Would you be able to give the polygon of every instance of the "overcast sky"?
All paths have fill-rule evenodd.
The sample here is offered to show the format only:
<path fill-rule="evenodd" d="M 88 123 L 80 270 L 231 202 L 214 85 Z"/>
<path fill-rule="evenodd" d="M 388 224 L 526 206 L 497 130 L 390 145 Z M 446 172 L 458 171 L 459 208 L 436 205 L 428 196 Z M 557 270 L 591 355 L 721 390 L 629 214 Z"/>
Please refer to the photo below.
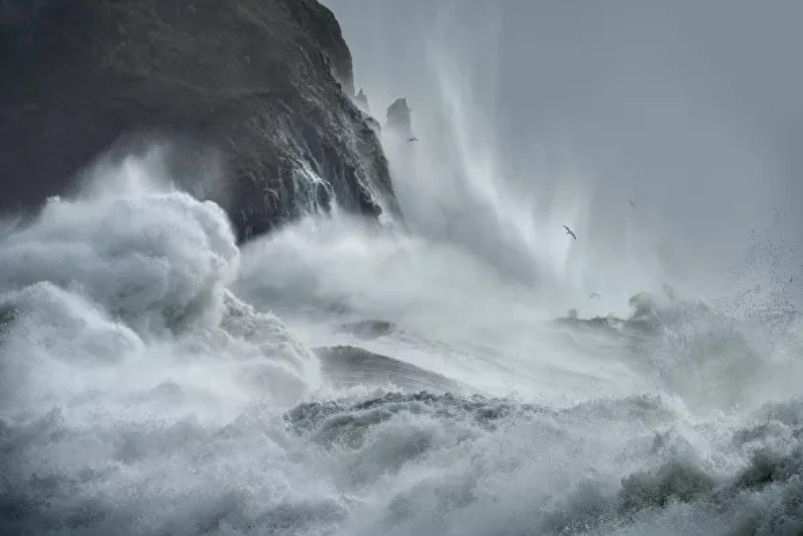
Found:
<path fill-rule="evenodd" d="M 356 85 L 366 89 L 374 114 L 383 119 L 385 106 L 397 95 L 407 96 L 414 111 L 414 125 L 429 125 L 449 98 L 443 91 L 444 75 L 468 93 L 473 112 L 468 124 L 482 131 L 512 181 L 559 181 L 535 172 L 535 157 L 589 175 L 593 201 L 587 225 L 599 239 L 621 231 L 620 213 L 627 208 L 627 197 L 637 201 L 640 212 L 636 224 L 655 229 L 656 242 L 669 237 L 674 248 L 688 246 L 687 256 L 730 258 L 747 246 L 750 230 L 771 225 L 777 207 L 781 214 L 779 235 L 798 242 L 803 235 L 803 62 L 800 55 L 803 50 L 803 3 L 798 0 L 677 0 L 660 2 L 645 0 L 572 0 L 323 0 L 337 15 L 354 58 Z"/>

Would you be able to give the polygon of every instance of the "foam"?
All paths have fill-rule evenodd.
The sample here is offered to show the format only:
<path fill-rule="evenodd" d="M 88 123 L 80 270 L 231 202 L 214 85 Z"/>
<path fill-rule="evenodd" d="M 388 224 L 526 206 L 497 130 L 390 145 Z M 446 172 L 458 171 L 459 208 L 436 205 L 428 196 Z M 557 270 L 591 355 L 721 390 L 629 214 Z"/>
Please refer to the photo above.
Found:
<path fill-rule="evenodd" d="M 62 403 L 91 389 L 130 394 L 154 386 L 176 374 L 179 383 L 225 394 L 228 387 L 236 394 L 246 387 L 268 398 L 297 397 L 316 381 L 317 362 L 313 354 L 294 339 L 275 316 L 258 312 L 235 297 L 227 288 L 238 273 L 240 254 L 226 215 L 215 203 L 199 201 L 173 188 L 147 159 L 129 158 L 116 167 L 106 163 L 93 170 L 92 180 L 82 194 L 73 199 L 52 199 L 30 224 L 13 226 L 0 240 L 0 308 L 8 312 L 3 341 L 4 398 L 8 410 L 31 403 Z"/>
<path fill-rule="evenodd" d="M 537 300 L 522 299 L 517 288 L 465 251 L 336 220 L 307 220 L 240 251 L 221 209 L 174 189 L 147 160 L 129 159 L 121 165 L 95 169 L 95 183 L 77 198 L 53 200 L 34 221 L 5 226 L 0 243 L 0 532 L 43 534 L 375 534 L 703 534 L 800 532 L 801 405 L 791 389 L 772 405 L 761 405 L 778 386 L 794 385 L 798 368 L 777 367 L 772 374 L 757 375 L 758 366 L 794 350 L 772 330 L 749 329 L 756 316 L 734 317 L 718 306 L 694 307 L 683 301 L 660 305 L 641 296 L 636 313 L 622 328 L 543 325 Z M 345 319 L 327 308 L 340 300 L 356 321 L 374 318 L 394 322 L 396 330 L 364 343 L 394 360 L 473 385 L 485 381 L 498 396 L 498 383 L 517 375 L 522 388 L 516 397 L 401 392 L 372 384 L 342 391 L 327 386 L 303 319 L 313 311 L 324 325 L 343 326 Z M 727 376 L 726 400 L 704 396 L 706 386 L 690 381 L 695 374 L 711 381 L 731 355 L 747 349 Z M 289 320 L 269 312 L 275 304 L 293 314 Z M 733 407 L 740 394 L 751 403 Z"/>

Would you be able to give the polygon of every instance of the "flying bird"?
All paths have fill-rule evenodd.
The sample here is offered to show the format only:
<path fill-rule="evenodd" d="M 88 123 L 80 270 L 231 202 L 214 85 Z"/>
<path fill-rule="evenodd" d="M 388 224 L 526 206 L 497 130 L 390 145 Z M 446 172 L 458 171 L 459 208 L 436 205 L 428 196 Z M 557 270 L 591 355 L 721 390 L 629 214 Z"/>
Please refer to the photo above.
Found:
<path fill-rule="evenodd" d="M 565 226 L 563 226 L 566 231 L 566 234 L 570 235 L 575 239 L 573 240 L 577 240 L 577 238 L 575 234 L 569 227 L 564 225 Z"/>
<path fill-rule="evenodd" d="M 414 142 L 419 140 L 415 137 L 412 137 L 407 140 L 409 142 Z"/>
<path fill-rule="evenodd" d="M 631 199 L 629 199 L 629 204 L 634 208 L 636 208 L 636 206 L 635 202 Z"/>
<path fill-rule="evenodd" d="M 589 299 L 595 299 L 593 298 L 600 299 L 600 295 L 598 293 L 594 292 L 589 297 Z"/>

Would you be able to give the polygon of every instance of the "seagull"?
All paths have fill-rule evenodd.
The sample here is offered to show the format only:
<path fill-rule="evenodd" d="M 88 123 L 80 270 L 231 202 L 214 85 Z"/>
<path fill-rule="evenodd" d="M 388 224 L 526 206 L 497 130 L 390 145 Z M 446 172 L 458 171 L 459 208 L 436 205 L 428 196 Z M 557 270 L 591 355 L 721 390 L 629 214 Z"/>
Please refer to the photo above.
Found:
<path fill-rule="evenodd" d="M 577 238 L 575 234 L 569 227 L 564 225 L 565 226 L 563 226 L 566 231 L 566 234 L 571 235 L 576 241 L 577 239 Z"/>
<path fill-rule="evenodd" d="M 406 141 L 411 142 L 417 141 L 419 140 L 415 137 L 411 137 L 413 138 L 410 138 Z"/>
<path fill-rule="evenodd" d="M 600 299 L 600 295 L 598 293 L 594 292 L 589 297 L 589 299 L 595 299 L 593 298 Z"/>
<path fill-rule="evenodd" d="M 636 208 L 636 206 L 635 202 L 631 199 L 629 199 L 629 203 L 632 207 Z"/>

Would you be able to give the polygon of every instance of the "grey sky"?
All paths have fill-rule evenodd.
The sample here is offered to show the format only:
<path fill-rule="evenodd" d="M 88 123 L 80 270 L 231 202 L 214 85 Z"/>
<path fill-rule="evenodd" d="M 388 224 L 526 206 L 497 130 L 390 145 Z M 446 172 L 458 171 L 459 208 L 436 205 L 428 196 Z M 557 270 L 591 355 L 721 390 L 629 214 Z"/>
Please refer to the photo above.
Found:
<path fill-rule="evenodd" d="M 668 1 L 620 0 L 598 1 L 490 0 L 324 0 L 338 17 L 354 57 L 356 86 L 365 88 L 376 116 L 384 117 L 384 108 L 397 94 L 407 96 L 414 111 L 414 124 L 427 124 L 444 105 L 434 73 L 447 64 L 459 71 L 458 85 L 470 87 L 470 100 L 477 113 L 469 124 L 489 132 L 490 141 L 511 182 L 540 181 L 547 192 L 553 167 L 569 167 L 589 176 L 593 193 L 588 226 L 601 244 L 622 231 L 622 215 L 629 197 L 639 202 L 639 225 L 654 229 L 656 244 L 666 239 L 669 251 L 685 247 L 683 257 L 724 260 L 738 254 L 748 243 L 750 230 L 770 225 L 777 207 L 783 216 L 778 234 L 799 242 L 803 228 L 803 67 L 801 63 L 803 2 L 792 0 L 749 1 L 745 0 Z M 441 55 L 441 63 L 432 65 L 433 51 Z"/>

